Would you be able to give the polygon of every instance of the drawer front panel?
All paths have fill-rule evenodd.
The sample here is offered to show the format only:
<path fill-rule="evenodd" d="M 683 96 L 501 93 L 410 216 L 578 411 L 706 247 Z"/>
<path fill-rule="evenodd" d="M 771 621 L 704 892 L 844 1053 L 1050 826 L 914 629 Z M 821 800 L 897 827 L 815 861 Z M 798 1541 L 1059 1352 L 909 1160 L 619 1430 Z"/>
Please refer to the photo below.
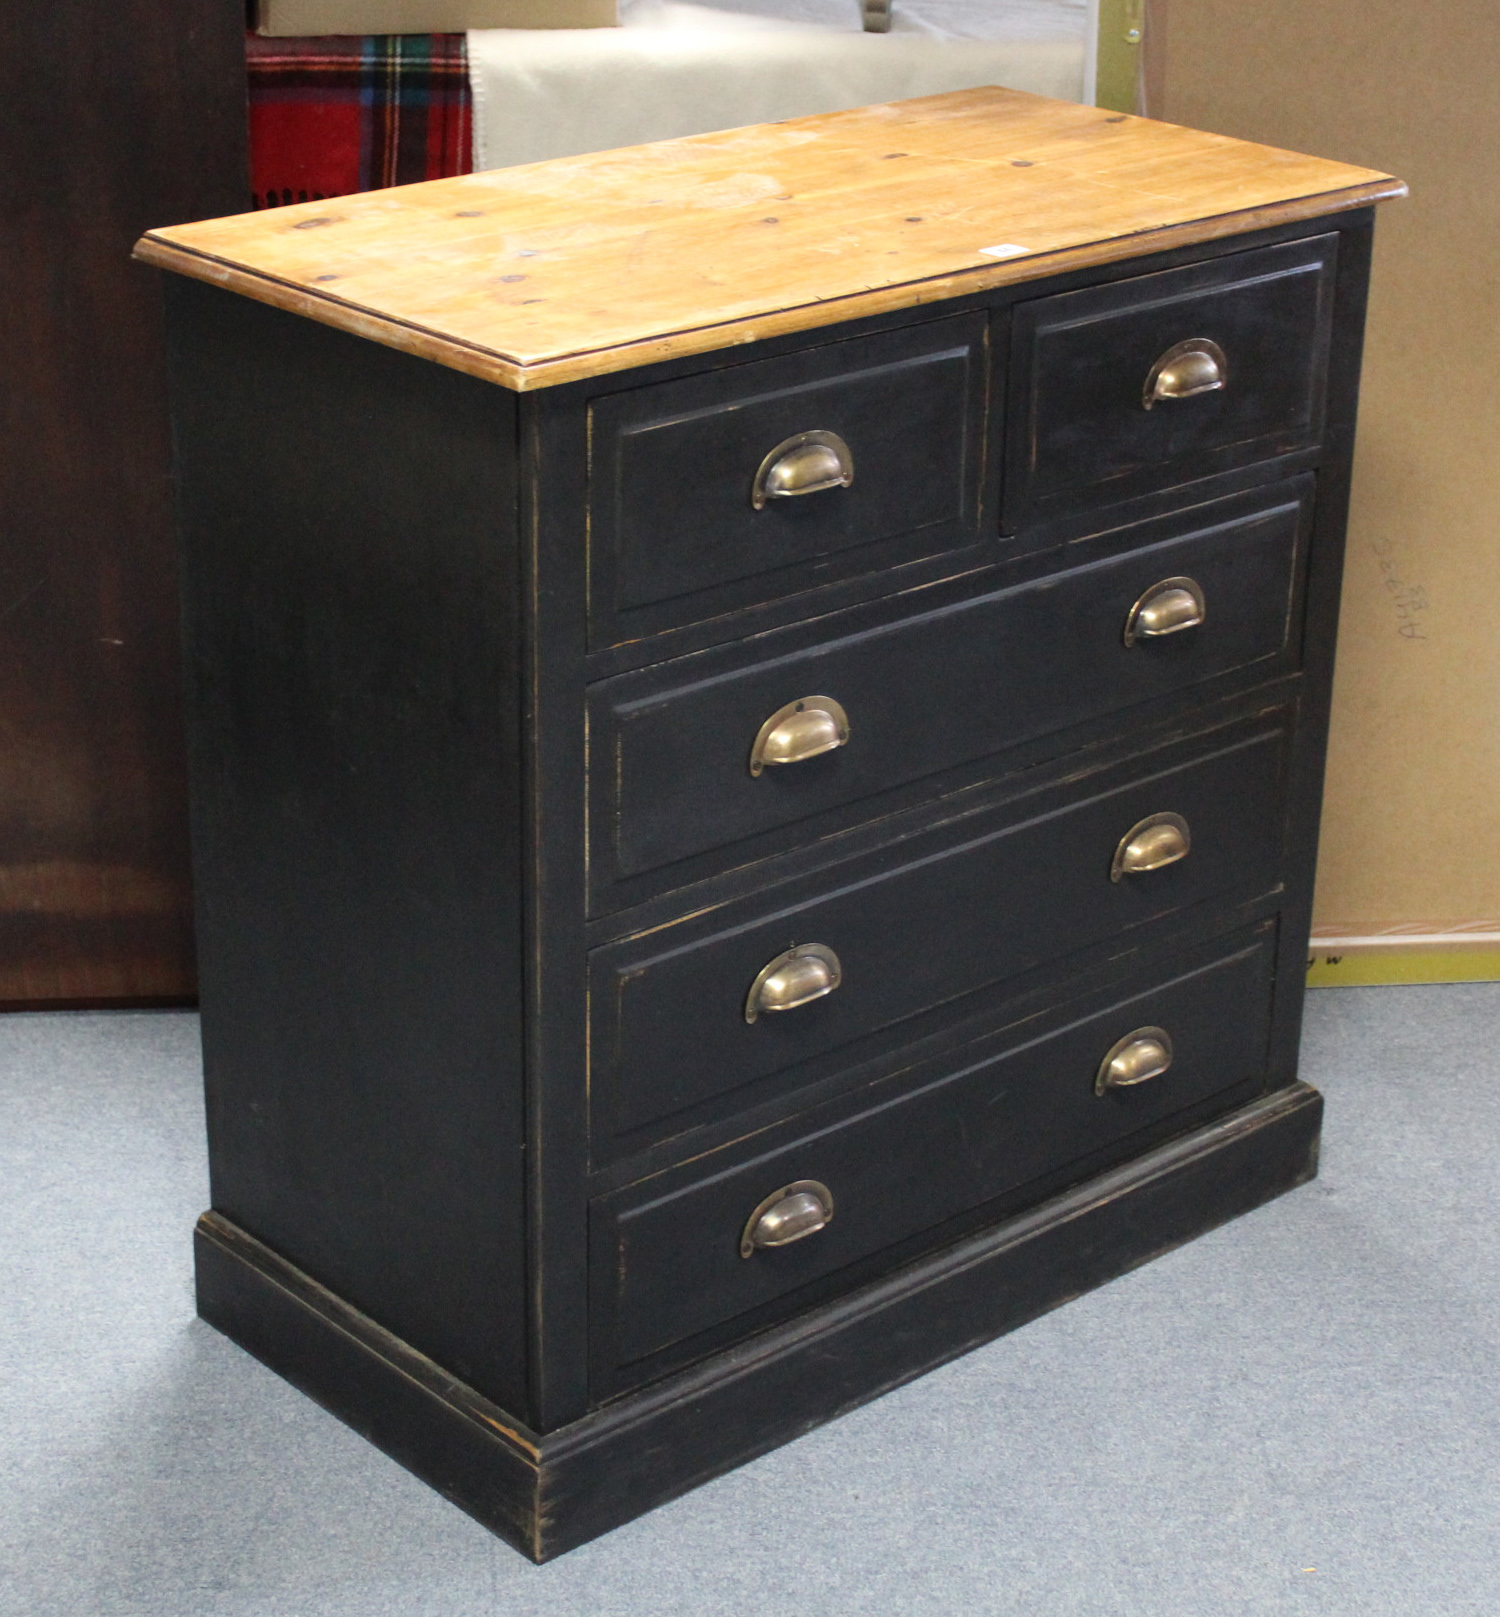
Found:
<path fill-rule="evenodd" d="M 1311 447 L 1321 437 L 1332 312 L 1336 236 L 1327 235 L 1023 304 L 1016 309 L 1012 340 L 1012 420 L 1005 506 L 1005 526 L 1011 531 L 1035 514 L 1122 498 Z M 1201 347 L 1162 366 L 1174 350 L 1196 342 Z"/>
<path fill-rule="evenodd" d="M 593 644 L 605 645 L 976 541 L 984 378 L 984 320 L 976 313 L 605 397 L 590 409 L 590 586 Z M 848 485 L 815 486 L 841 466 L 849 475 Z M 796 444 L 808 433 L 828 435 L 838 443 Z"/>
<path fill-rule="evenodd" d="M 1274 952 L 1267 931 L 1214 963 L 1024 1044 L 1013 1034 L 958 1052 L 959 1070 L 854 1119 L 720 1172 L 707 1169 L 692 1183 L 664 1194 L 639 1185 L 596 1204 L 595 1280 L 606 1313 L 614 1313 L 616 1362 L 627 1364 L 755 1308 L 927 1230 L 1254 1078 L 1265 1066 Z M 803 1182 L 819 1185 L 832 1195 L 832 1218 L 822 1227 L 786 1245 L 760 1247 L 741 1257 L 742 1237 L 756 1208 L 777 1191 Z M 1157 1039 L 1164 1030 L 1171 1050 L 1166 1070 L 1142 1082 L 1097 1092 L 1097 1076 L 1110 1050 L 1134 1033 Z"/>
<path fill-rule="evenodd" d="M 857 801 L 1078 722 L 1189 687 L 1216 675 L 1260 664 L 1270 673 L 1295 660 L 1300 648 L 1288 642 L 1298 564 L 1311 506 L 1310 478 L 1269 505 L 1216 523 L 1197 512 L 1179 520 L 1177 535 L 1014 587 L 777 657 L 762 643 L 757 664 L 724 673 L 722 652 L 601 683 L 590 697 L 593 869 L 601 887 Z M 834 697 L 847 721 L 847 740 L 836 748 L 752 773 L 752 746 L 770 716 L 802 698 Z M 1187 576 L 1203 591 L 1202 626 L 1126 638 L 1132 607 L 1153 588 Z"/>
<path fill-rule="evenodd" d="M 594 951 L 591 963 L 591 1088 L 606 1138 L 628 1136 L 737 1090 L 1057 957 L 1231 889 L 1264 893 L 1275 886 L 1282 843 L 1283 731 L 1262 732 L 1198 760 L 996 830 L 748 924 L 669 947 L 660 934 Z M 793 1007 L 745 1017 L 750 989 L 765 967 L 790 948 L 817 944 L 833 952 L 842 976 L 835 989 Z M 1181 815 L 1190 830 L 1191 852 L 1174 863 L 1112 880 L 1112 859 L 1126 833 L 1148 816 Z M 816 989 L 821 968 L 805 961 L 791 966 L 770 989 Z"/>

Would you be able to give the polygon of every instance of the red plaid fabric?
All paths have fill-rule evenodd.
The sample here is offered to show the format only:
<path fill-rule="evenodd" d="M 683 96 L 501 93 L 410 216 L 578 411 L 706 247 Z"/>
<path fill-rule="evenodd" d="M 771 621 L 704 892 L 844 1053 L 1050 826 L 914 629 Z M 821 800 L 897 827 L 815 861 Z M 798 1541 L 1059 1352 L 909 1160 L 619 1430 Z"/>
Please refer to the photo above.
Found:
<path fill-rule="evenodd" d="M 472 111 L 465 38 L 463 34 L 272 38 L 247 36 L 252 189 L 256 208 L 318 199 L 471 172 L 472 166 Z"/>

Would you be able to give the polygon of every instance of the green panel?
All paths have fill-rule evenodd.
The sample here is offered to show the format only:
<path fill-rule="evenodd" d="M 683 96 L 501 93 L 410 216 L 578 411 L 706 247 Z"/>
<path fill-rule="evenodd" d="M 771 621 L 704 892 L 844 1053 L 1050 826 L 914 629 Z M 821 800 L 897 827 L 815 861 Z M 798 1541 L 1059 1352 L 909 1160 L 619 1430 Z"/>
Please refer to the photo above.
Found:
<path fill-rule="evenodd" d="M 1144 0 L 1099 0 L 1099 18 L 1097 52 L 1096 104 L 1118 112 L 1133 113 L 1137 110 L 1137 88 L 1140 54 L 1144 28 Z"/>
<path fill-rule="evenodd" d="M 1444 949 L 1357 948 L 1345 953 L 1335 945 L 1319 946 L 1309 954 L 1307 986 L 1322 987 L 1426 984 L 1500 980 L 1500 949 L 1490 946 Z"/>

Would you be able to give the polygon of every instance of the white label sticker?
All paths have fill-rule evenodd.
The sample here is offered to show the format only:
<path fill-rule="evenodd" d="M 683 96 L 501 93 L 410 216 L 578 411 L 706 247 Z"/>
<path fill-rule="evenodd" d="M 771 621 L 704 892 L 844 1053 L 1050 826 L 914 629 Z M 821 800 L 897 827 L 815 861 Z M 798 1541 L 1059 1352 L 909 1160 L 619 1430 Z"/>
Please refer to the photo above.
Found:
<path fill-rule="evenodd" d="M 998 258 L 1007 258 L 1028 254 L 1032 249 L 1014 244 L 1001 244 L 977 249 L 981 254 Z"/>

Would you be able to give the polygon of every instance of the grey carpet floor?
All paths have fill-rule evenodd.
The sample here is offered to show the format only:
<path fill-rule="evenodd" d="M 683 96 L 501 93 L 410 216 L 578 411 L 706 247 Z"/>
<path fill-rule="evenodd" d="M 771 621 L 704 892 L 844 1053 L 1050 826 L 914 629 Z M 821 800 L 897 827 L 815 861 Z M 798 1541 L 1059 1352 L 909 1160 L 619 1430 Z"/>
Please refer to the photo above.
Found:
<path fill-rule="evenodd" d="M 1324 992 L 1311 995 L 1304 1072 L 1330 1099 L 1322 1176 L 1316 1183 L 546 1567 L 536 1569 L 193 1317 L 188 1233 L 205 1200 L 195 1018 L 179 1013 L 17 1015 L 0 1023 L 0 1612 L 75 1617 L 552 1617 L 860 1617 L 1222 1617 L 1287 1613 L 1371 1617 L 1495 1613 L 1500 1599 L 1500 1087 L 1500 984 Z"/>

